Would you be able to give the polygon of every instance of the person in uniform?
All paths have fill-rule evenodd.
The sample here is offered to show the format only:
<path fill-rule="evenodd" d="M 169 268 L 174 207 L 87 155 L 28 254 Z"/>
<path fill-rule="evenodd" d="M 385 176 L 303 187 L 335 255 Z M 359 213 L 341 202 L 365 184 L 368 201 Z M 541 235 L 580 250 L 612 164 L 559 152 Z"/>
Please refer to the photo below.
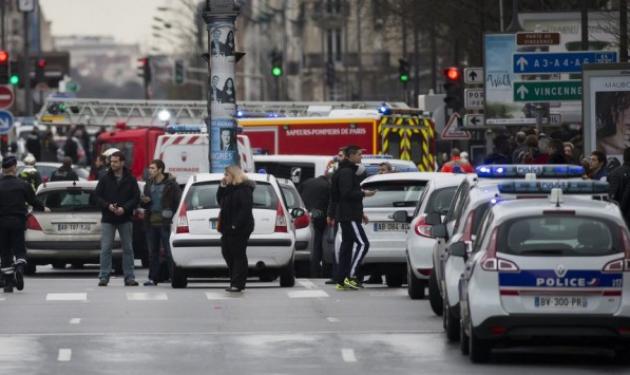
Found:
<path fill-rule="evenodd" d="M 10 156 L 2 160 L 2 176 L 0 180 L 0 269 L 4 283 L 4 293 L 12 293 L 14 287 L 21 291 L 24 287 L 23 273 L 26 262 L 25 238 L 26 218 L 28 213 L 26 204 L 31 205 L 35 211 L 51 212 L 44 204 L 36 198 L 33 188 L 27 183 L 17 177 L 17 158 Z"/>

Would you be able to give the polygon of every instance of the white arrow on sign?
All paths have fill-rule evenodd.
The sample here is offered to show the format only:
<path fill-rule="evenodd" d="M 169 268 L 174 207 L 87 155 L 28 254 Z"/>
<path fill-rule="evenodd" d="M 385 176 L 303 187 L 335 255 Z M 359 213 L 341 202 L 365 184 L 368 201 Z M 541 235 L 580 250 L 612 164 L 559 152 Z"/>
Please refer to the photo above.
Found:
<path fill-rule="evenodd" d="M 517 90 L 517 94 L 521 96 L 521 100 L 524 100 L 525 96 L 528 92 L 528 90 L 524 85 L 520 85 L 518 89 Z"/>
<path fill-rule="evenodd" d="M 522 56 L 521 56 L 517 62 L 516 64 L 520 66 L 520 70 L 523 71 L 528 64 L 527 60 Z"/>

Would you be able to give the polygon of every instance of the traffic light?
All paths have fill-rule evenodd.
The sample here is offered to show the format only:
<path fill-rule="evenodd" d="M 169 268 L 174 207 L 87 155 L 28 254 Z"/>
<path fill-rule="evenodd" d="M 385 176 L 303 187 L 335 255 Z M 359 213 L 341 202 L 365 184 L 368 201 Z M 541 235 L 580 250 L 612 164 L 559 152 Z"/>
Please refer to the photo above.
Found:
<path fill-rule="evenodd" d="M 401 58 L 400 60 L 399 58 L 399 79 L 401 83 L 405 84 L 409 81 L 410 73 L 410 69 L 409 62 L 405 59 Z"/>
<path fill-rule="evenodd" d="M 4 50 L 0 50 L 0 84 L 5 84 L 9 82 L 10 80 L 10 61 L 8 52 Z"/>
<path fill-rule="evenodd" d="M 15 87 L 21 87 L 22 81 L 21 83 L 20 68 L 20 63 L 17 61 L 11 61 L 10 64 L 10 69 L 9 67 L 10 74 L 8 79 L 8 83 Z"/>
<path fill-rule="evenodd" d="M 46 59 L 42 58 L 37 58 L 35 61 L 35 83 L 45 82 L 46 78 L 45 75 L 45 71 L 47 63 Z"/>
<path fill-rule="evenodd" d="M 185 65 L 183 60 L 175 60 L 174 65 L 174 71 L 173 75 L 174 83 L 177 85 L 181 85 L 185 83 L 186 77 L 185 69 Z"/>
<path fill-rule="evenodd" d="M 461 70 L 457 67 L 448 67 L 443 70 L 444 80 L 444 90 L 445 96 L 444 100 L 446 107 L 454 110 L 455 111 L 462 109 L 463 103 L 463 86 Z"/>
<path fill-rule="evenodd" d="M 150 59 L 149 57 L 145 57 L 143 58 L 139 58 L 138 61 L 138 73 L 137 75 L 142 78 L 143 78 L 144 84 L 146 85 L 150 84 L 152 77 L 151 67 L 150 63 Z"/>
<path fill-rule="evenodd" d="M 271 64 L 271 73 L 273 77 L 278 78 L 282 76 L 284 72 L 283 71 L 283 57 L 282 52 L 276 50 L 272 50 L 270 54 Z"/>

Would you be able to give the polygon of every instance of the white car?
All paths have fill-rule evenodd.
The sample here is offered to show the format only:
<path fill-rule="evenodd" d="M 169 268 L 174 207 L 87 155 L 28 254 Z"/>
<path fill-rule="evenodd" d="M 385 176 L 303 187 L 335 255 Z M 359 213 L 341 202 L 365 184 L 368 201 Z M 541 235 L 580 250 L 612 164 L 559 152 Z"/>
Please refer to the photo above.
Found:
<path fill-rule="evenodd" d="M 62 163 L 54 162 L 36 162 L 35 167 L 40 174 L 42 182 L 46 182 L 50 181 L 53 173 L 62 166 Z M 72 165 L 72 168 L 79 178 L 79 180 L 84 181 L 88 180 L 90 174 L 88 170 L 78 165 Z M 18 174 L 26 167 L 22 162 L 18 162 Z"/>
<path fill-rule="evenodd" d="M 313 246 L 314 231 L 310 221 L 310 217 L 308 213 L 305 205 L 296 187 L 290 180 L 278 178 L 277 180 L 279 184 L 287 206 L 290 211 L 297 208 L 302 210 L 304 214 L 297 217 L 293 218 L 293 225 L 295 229 L 295 235 L 296 239 L 295 244 L 295 262 L 307 263 L 310 262 L 310 256 Z"/>
<path fill-rule="evenodd" d="M 562 189 L 553 189 L 548 199 L 532 199 L 497 202 L 485 215 L 471 252 L 462 241 L 449 247 L 450 255 L 467 258 L 466 269 L 460 281 L 461 347 L 463 354 L 470 354 L 471 362 L 484 362 L 488 360 L 492 348 L 498 345 L 507 346 L 529 344 L 538 340 L 548 344 L 573 345 L 582 341 L 613 346 L 626 356 L 630 346 L 630 255 L 630 235 L 618 206 L 609 202 L 581 199 L 563 195 Z M 579 182 L 574 185 L 580 190 L 589 183 L 596 187 L 599 183 L 607 193 L 608 185 L 600 182 Z"/>
<path fill-rule="evenodd" d="M 370 244 L 369 248 L 360 268 L 360 274 L 368 274 L 385 275 L 387 285 L 391 287 L 399 287 L 405 282 L 407 263 L 405 251 L 406 247 L 406 235 L 410 225 L 406 222 L 395 222 L 393 216 L 395 211 L 405 210 L 408 216 L 412 214 L 428 181 L 434 177 L 435 172 L 408 172 L 376 175 L 367 178 L 361 183 L 362 189 L 377 190 L 375 196 L 363 198 L 364 214 L 369 218 L 369 224 L 362 224 Z M 335 248 L 339 249 L 341 241 L 341 231 L 338 231 L 335 240 Z"/>
<path fill-rule="evenodd" d="M 431 232 L 431 226 L 426 223 L 427 216 L 432 213 L 443 215 L 447 213 L 456 190 L 461 181 L 466 177 L 462 174 L 457 174 L 436 172 L 427 174 L 429 179 L 412 215 L 408 215 L 406 210 L 394 212 L 394 219 L 399 222 L 410 223 L 411 230 L 407 231 L 406 240 L 407 274 L 408 296 L 413 299 L 422 299 L 425 295 L 425 289 L 429 279 L 434 280 L 435 276 L 431 276 L 433 271 L 433 261 L 432 257 L 435 244 L 443 239 L 435 239 Z"/>
<path fill-rule="evenodd" d="M 218 173 L 202 173 L 190 177 L 182 193 L 182 198 L 172 225 L 170 241 L 174 265 L 172 280 L 172 288 L 186 288 L 189 277 L 209 277 L 227 274 L 227 267 L 221 252 L 220 240 L 221 235 L 216 229 L 220 209 L 215 196 L 224 174 Z M 253 194 L 253 212 L 255 226 L 247 245 L 247 254 L 250 272 L 267 278 L 271 276 L 280 276 L 280 286 L 285 287 L 292 287 L 295 282 L 294 266 L 295 246 L 295 237 L 291 214 L 304 213 L 299 208 L 290 212 L 283 199 L 281 190 L 274 176 L 267 174 L 247 174 L 248 178 L 257 184 Z"/>
<path fill-rule="evenodd" d="M 93 194 L 97 184 L 97 181 L 61 181 L 41 184 L 36 195 L 51 211 L 50 213 L 33 211 L 27 217 L 27 226 L 25 234 L 25 242 L 28 264 L 26 272 L 32 275 L 36 270 L 36 265 L 52 264 L 56 268 L 64 268 L 66 264 L 81 265 L 88 263 L 99 263 L 99 259 L 101 247 L 101 210 L 97 205 L 96 200 Z M 117 232 L 113 248 L 113 268 L 118 272 L 122 272 L 122 248 Z"/>

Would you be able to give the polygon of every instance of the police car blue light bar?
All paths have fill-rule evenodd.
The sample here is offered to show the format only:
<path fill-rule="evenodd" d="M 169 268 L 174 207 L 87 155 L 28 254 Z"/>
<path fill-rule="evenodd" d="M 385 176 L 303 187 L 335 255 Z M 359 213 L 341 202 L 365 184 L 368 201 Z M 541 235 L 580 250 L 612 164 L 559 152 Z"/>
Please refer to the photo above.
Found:
<path fill-rule="evenodd" d="M 538 177 L 545 177 L 549 178 L 562 177 L 582 177 L 585 173 L 583 166 L 569 165 L 518 165 L 481 165 L 476 168 L 476 173 L 479 177 L 490 178 L 511 178 L 524 177 L 528 174 L 534 174 Z"/>
<path fill-rule="evenodd" d="M 596 194 L 607 194 L 609 190 L 608 183 L 600 181 L 568 181 L 513 181 L 502 183 L 498 185 L 498 192 L 505 194 L 550 194 L 551 190 L 557 188 L 562 190 L 564 194 L 585 194 L 589 195 Z"/>
<path fill-rule="evenodd" d="M 204 125 L 190 124 L 174 124 L 176 125 L 171 125 L 167 126 L 166 131 L 166 132 L 171 134 L 180 133 L 198 133 L 205 132 L 206 130 L 206 126 Z"/>

